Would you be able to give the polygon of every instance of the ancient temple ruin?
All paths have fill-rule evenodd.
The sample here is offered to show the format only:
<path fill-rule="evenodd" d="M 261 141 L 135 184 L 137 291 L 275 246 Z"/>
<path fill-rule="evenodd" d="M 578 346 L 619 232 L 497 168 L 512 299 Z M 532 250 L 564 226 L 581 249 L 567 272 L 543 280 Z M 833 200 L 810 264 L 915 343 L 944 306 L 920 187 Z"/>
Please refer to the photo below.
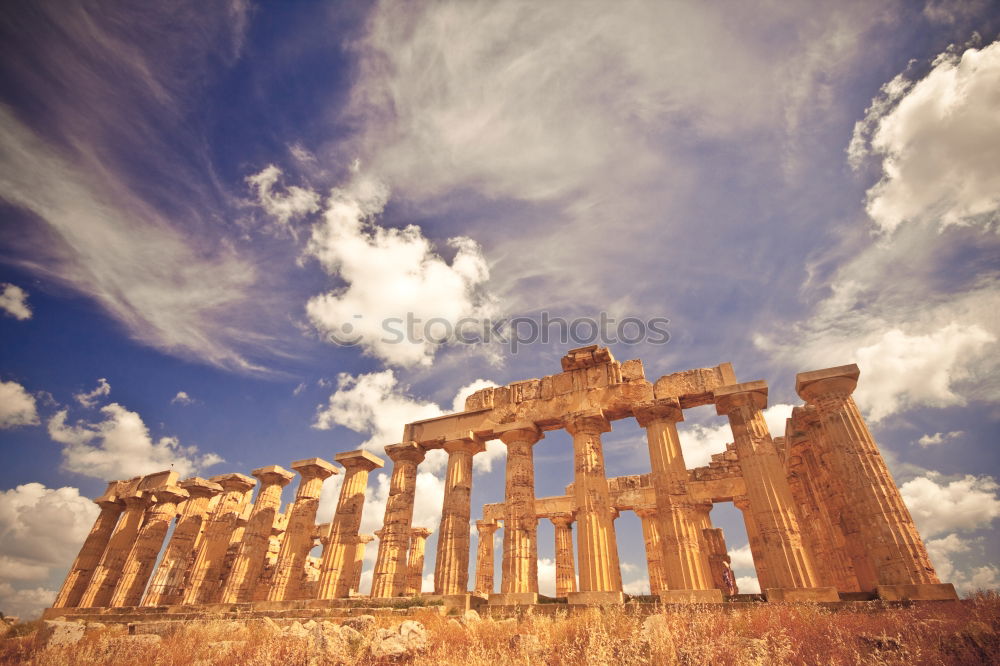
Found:
<path fill-rule="evenodd" d="M 474 392 L 461 412 L 405 425 L 402 442 L 384 447 L 393 468 L 383 524 L 374 535 L 359 534 L 369 473 L 385 464 L 381 458 L 361 450 L 334 455 L 335 464 L 316 458 L 252 470 L 251 477 L 236 473 L 181 481 L 170 471 L 112 483 L 96 501 L 101 511 L 48 615 L 65 615 L 70 608 L 193 607 L 217 609 L 245 603 L 278 610 L 286 602 L 331 603 L 358 595 L 365 544 L 378 539 L 370 597 L 374 600 L 420 595 L 428 529 L 412 526 L 417 468 L 429 450 L 442 449 L 449 455 L 434 564 L 434 591 L 430 598 L 487 600 L 492 606 L 538 604 L 538 519 L 550 520 L 555 527 L 556 597 L 572 605 L 625 603 L 614 521 L 621 511 L 633 511 L 641 518 L 651 593 L 664 603 L 721 602 L 737 594 L 722 532 L 711 525 L 712 504 L 732 501 L 742 513 L 760 586 L 767 601 L 832 601 L 869 598 L 928 600 L 956 598 L 953 586 L 939 581 L 911 517 L 852 396 L 860 376 L 855 364 L 798 374 L 795 389 L 805 404 L 795 408 L 782 436 L 772 438 L 762 414 L 769 390 L 765 381 L 738 382 L 730 364 L 675 373 L 648 381 L 640 360 L 616 361 L 607 349 L 593 346 L 570 351 L 562 360 L 562 373 Z M 729 422 L 734 440 L 705 467 L 686 468 L 677 428 L 685 409 L 712 404 Z M 474 457 L 494 438 L 507 445 L 505 501 L 481 507 L 474 580 L 469 583 L 472 469 Z M 563 496 L 535 496 L 533 451 L 547 432 L 564 428 L 573 439 L 574 474 Z M 649 474 L 607 478 L 601 439 L 621 419 L 634 419 L 646 432 L 650 461 Z M 328 523 L 316 524 L 322 481 L 342 471 L 344 479 L 336 511 Z M 499 530 L 503 542 L 499 591 L 494 578 L 494 544 Z M 282 512 L 281 492 L 298 475 L 295 499 Z"/>

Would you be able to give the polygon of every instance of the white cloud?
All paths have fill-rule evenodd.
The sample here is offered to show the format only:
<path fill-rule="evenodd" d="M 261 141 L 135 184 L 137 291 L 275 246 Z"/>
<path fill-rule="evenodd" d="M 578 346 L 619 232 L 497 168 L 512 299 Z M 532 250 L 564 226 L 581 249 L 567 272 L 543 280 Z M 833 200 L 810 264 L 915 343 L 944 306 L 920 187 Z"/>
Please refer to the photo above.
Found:
<path fill-rule="evenodd" d="M 960 538 L 957 534 L 951 533 L 944 537 L 925 542 L 929 556 L 941 581 L 953 583 L 962 595 L 981 589 L 995 589 L 1000 587 L 1000 570 L 993 564 L 962 566 L 955 559 L 963 558 L 973 550 L 973 546 L 978 546 L 979 540 L 969 540 Z"/>
<path fill-rule="evenodd" d="M 13 381 L 0 381 L 0 429 L 5 429 L 28 425 L 37 425 L 39 421 L 35 398 L 18 383 Z"/>
<path fill-rule="evenodd" d="M 650 595 L 650 586 L 648 578 L 641 578 L 623 583 L 623 590 L 626 594 L 633 595 Z"/>
<path fill-rule="evenodd" d="M 277 191 L 275 187 L 282 175 L 282 170 L 272 164 L 256 174 L 247 177 L 246 181 L 256 196 L 256 204 L 275 220 L 280 230 L 295 233 L 291 224 L 292 220 L 303 217 L 309 214 L 318 212 L 320 208 L 320 196 L 314 191 L 293 185 L 283 188 L 284 192 Z M 293 149 L 293 154 L 297 159 L 302 155 Z"/>
<path fill-rule="evenodd" d="M 735 572 L 755 571 L 755 567 L 749 545 L 745 543 L 742 547 L 727 551 L 731 561 L 731 567 Z"/>
<path fill-rule="evenodd" d="M 932 435 L 928 434 L 925 434 L 920 437 L 917 442 L 921 447 L 925 448 L 942 444 L 946 442 L 954 440 L 960 437 L 964 434 L 964 431 L 958 430 L 960 431 L 951 431 L 946 433 L 938 432 Z"/>
<path fill-rule="evenodd" d="M 556 568 L 554 558 L 539 558 L 538 563 L 538 575 L 539 593 L 546 596 L 554 597 L 556 593 Z"/>
<path fill-rule="evenodd" d="M 0 611 L 27 619 L 34 616 L 42 609 L 50 605 L 55 596 L 55 591 L 37 585 L 43 581 L 64 575 L 87 535 L 99 511 L 93 502 L 80 496 L 78 489 L 69 487 L 50 489 L 39 483 L 28 483 L 0 493 Z M 18 587 L 27 582 L 37 587 Z"/>
<path fill-rule="evenodd" d="M 969 531 L 987 527 L 1000 515 L 1000 499 L 997 495 L 998 485 L 992 477 L 967 475 L 961 479 L 944 483 L 938 482 L 939 474 L 933 472 L 904 483 L 900 488 L 903 499 L 910 511 L 922 536 L 926 539 L 943 533 L 955 531 Z"/>
<path fill-rule="evenodd" d="M 733 442 L 732 429 L 724 417 L 719 417 L 722 422 L 717 425 L 687 424 L 677 424 L 685 463 L 689 469 L 709 464 L 712 454 L 724 452 L 727 444 Z M 763 414 L 772 437 L 784 436 L 785 420 L 791 415 L 792 405 L 784 404 L 777 404 L 764 409 Z"/>
<path fill-rule="evenodd" d="M 99 398 L 109 395 L 111 391 L 111 387 L 105 378 L 99 378 L 97 386 L 91 391 L 74 394 L 74 398 L 84 407 L 91 408 L 97 404 Z"/>
<path fill-rule="evenodd" d="M 1000 198 L 1000 171 L 994 166 L 1000 162 L 1000 116 L 995 112 L 1000 103 L 1000 41 L 981 49 L 969 48 L 961 54 L 945 53 L 938 57 L 932 70 L 922 79 L 914 83 L 900 81 L 896 88 L 883 93 L 889 99 L 872 103 L 881 112 L 867 119 L 867 128 L 871 133 L 871 151 L 882 159 L 883 178 L 868 193 L 867 212 L 880 228 L 890 232 L 905 222 L 930 217 L 941 226 L 996 221 Z"/>
<path fill-rule="evenodd" d="M 740 594 L 757 594 L 761 592 L 759 582 L 757 576 L 740 576 L 736 578 L 736 583 Z"/>
<path fill-rule="evenodd" d="M 347 285 L 310 298 L 306 306 L 309 321 L 330 342 L 360 344 L 365 352 L 391 364 L 400 366 L 429 365 L 438 348 L 438 340 L 453 339 L 454 328 L 462 318 L 480 319 L 493 313 L 493 300 L 482 290 L 489 277 L 489 268 L 477 242 L 465 237 L 453 237 L 446 244 L 454 254 L 450 263 L 440 256 L 418 226 L 411 224 L 401 229 L 380 227 L 374 221 L 386 204 L 388 192 L 384 185 L 365 176 L 355 169 L 352 181 L 345 187 L 332 190 L 321 222 L 314 225 L 305 254 L 316 258 L 328 273 L 341 279 Z"/>
<path fill-rule="evenodd" d="M 0 286 L 3 290 L 0 294 L 0 309 L 4 310 L 6 315 L 11 316 L 19 320 L 26 320 L 32 318 L 32 312 L 27 302 L 27 293 L 20 287 L 16 285 L 8 283 L 2 283 Z"/>
<path fill-rule="evenodd" d="M 194 403 L 196 401 L 190 397 L 186 391 L 180 391 L 170 400 L 171 404 L 189 405 Z"/>
<path fill-rule="evenodd" d="M 48 423 L 48 431 L 53 440 L 63 444 L 63 467 L 69 471 L 105 480 L 129 478 L 172 468 L 183 478 L 223 460 L 215 453 L 199 454 L 196 446 L 183 447 L 176 437 L 162 437 L 154 442 L 140 416 L 115 402 L 100 409 L 105 419 L 96 423 L 78 422 L 74 425 L 66 425 L 67 409 L 61 410 L 51 417 Z"/>

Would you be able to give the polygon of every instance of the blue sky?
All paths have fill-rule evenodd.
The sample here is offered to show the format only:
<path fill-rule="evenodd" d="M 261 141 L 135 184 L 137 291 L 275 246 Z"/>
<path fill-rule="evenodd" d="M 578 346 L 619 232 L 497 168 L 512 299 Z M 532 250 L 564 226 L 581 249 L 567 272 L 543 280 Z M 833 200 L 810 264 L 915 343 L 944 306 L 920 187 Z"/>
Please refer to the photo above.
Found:
<path fill-rule="evenodd" d="M 0 10 L 0 350 L 0 611 L 27 615 L 48 604 L 90 526 L 104 481 L 166 468 L 207 476 L 397 442 L 404 422 L 452 411 L 475 388 L 555 373 L 569 344 L 479 345 L 386 342 L 381 323 L 395 317 L 538 321 L 540 317 L 669 319 L 670 341 L 610 344 L 617 359 L 642 358 L 648 378 L 731 360 L 741 381 L 768 380 L 774 434 L 796 399 L 794 373 L 857 361 L 863 371 L 857 396 L 942 575 L 966 590 L 1000 585 L 998 486 L 1000 288 L 1000 16 L 988 2 L 915 2 L 597 3 L 170 3 L 170 7 L 10 2 Z M 681 431 L 689 466 L 703 464 L 730 439 L 723 420 L 706 408 L 691 410 Z M 649 466 L 641 429 L 621 420 L 604 440 L 609 475 L 644 473 Z M 559 494 L 572 475 L 570 439 L 551 432 L 536 448 L 538 495 Z M 444 460 L 432 454 L 421 468 L 415 523 L 437 529 Z M 645 566 L 638 520 L 628 513 L 617 521 L 628 590 L 642 592 Z M 473 507 L 503 499 L 503 450 L 497 443 L 477 459 Z M 725 531 L 744 590 L 755 585 L 739 513 L 723 504 L 711 516 Z M 373 473 L 364 530 L 381 522 L 387 478 Z M 552 587 L 552 526 L 540 525 L 541 591 Z M 339 485 L 328 481 L 320 520 L 330 518 Z M 332 344 L 347 323 L 358 345 Z M 364 590 L 377 546 L 368 546 Z"/>

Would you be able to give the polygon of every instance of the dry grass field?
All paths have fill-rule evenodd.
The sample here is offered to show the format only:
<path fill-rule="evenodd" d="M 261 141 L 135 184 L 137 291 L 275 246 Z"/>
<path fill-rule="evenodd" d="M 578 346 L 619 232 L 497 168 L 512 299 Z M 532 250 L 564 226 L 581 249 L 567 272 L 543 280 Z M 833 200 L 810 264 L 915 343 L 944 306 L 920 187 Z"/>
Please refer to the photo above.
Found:
<path fill-rule="evenodd" d="M 428 630 L 424 646 L 401 657 L 377 657 L 371 649 L 380 629 L 399 625 L 402 617 L 377 617 L 373 629 L 331 642 L 315 638 L 323 632 L 318 625 L 311 634 L 293 635 L 269 623 L 214 622 L 191 625 L 164 636 L 128 636 L 124 626 L 91 631 L 76 644 L 45 647 L 27 624 L 0 642 L 0 664 L 140 664 L 144 666 L 206 664 L 250 666 L 257 664 L 377 664 L 388 663 L 485 665 L 520 664 L 710 664 L 714 665 L 777 664 L 1000 664 L 1000 595 L 985 592 L 959 603 L 942 602 L 899 606 L 866 605 L 833 611 L 810 605 L 748 604 L 746 608 L 728 610 L 707 606 L 693 606 L 647 617 L 621 609 L 591 610 L 580 614 L 532 615 L 504 620 L 455 618 L 429 610 L 415 610 L 410 619 L 418 620 Z"/>

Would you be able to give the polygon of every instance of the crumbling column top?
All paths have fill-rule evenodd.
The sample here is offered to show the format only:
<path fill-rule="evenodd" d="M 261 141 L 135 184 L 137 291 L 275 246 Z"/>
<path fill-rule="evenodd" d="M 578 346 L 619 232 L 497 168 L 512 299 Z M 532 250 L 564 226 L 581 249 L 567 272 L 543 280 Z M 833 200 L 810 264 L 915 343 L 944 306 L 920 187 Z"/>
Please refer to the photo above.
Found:
<path fill-rule="evenodd" d="M 533 444 L 540 440 L 543 436 L 541 429 L 533 421 L 516 421 L 511 423 L 499 425 L 494 428 L 494 434 L 497 435 L 504 444 L 508 444 L 518 442 L 527 442 Z"/>
<path fill-rule="evenodd" d="M 567 414 L 563 419 L 564 427 L 572 436 L 579 433 L 598 434 L 611 431 L 611 425 L 609 420 L 601 410 L 589 410 Z"/>
<path fill-rule="evenodd" d="M 633 414 L 641 427 L 647 427 L 656 421 L 663 421 L 680 422 L 684 420 L 683 413 L 678 399 L 672 397 L 640 403 L 633 406 Z"/>
<path fill-rule="evenodd" d="M 737 407 L 749 405 L 761 410 L 767 407 L 768 386 L 765 380 L 758 380 L 717 388 L 713 393 L 718 415 L 725 415 Z"/>
<path fill-rule="evenodd" d="M 497 522 L 488 520 L 478 520 L 475 522 L 478 531 L 481 532 L 495 531 L 499 528 L 499 524 Z"/>
<path fill-rule="evenodd" d="M 411 536 L 426 539 L 433 531 L 429 529 L 424 527 L 415 527 L 411 529 Z"/>
<path fill-rule="evenodd" d="M 482 439 L 473 435 L 473 436 L 451 439 L 444 442 L 443 449 L 450 454 L 459 452 L 473 455 L 485 451 L 485 441 Z"/>
<path fill-rule="evenodd" d="M 251 475 L 259 479 L 262 485 L 279 485 L 282 487 L 286 486 L 294 477 L 294 473 L 289 471 L 278 465 L 271 465 L 252 470 Z"/>
<path fill-rule="evenodd" d="M 176 503 L 188 498 L 189 494 L 187 490 L 175 485 L 169 485 L 153 490 L 153 501 L 155 504 Z"/>
<path fill-rule="evenodd" d="M 860 372 L 857 364 L 851 364 L 824 369 L 800 373 L 796 375 L 796 391 L 798 395 L 808 402 L 813 401 L 816 396 L 831 392 L 851 394 L 856 387 Z"/>
<path fill-rule="evenodd" d="M 368 471 L 384 467 L 384 460 L 373 454 L 364 450 L 360 449 L 337 454 L 333 457 L 335 461 L 348 469 L 364 469 Z"/>
<path fill-rule="evenodd" d="M 426 450 L 416 442 L 412 441 L 399 443 L 385 446 L 385 451 L 388 457 L 396 463 L 403 462 L 408 462 L 419 463 L 423 461 L 426 455 Z"/>
<path fill-rule="evenodd" d="M 203 497 L 212 497 L 223 492 L 223 487 L 219 484 L 200 477 L 192 477 L 180 482 L 180 487 L 186 490 L 192 498 Z"/>
<path fill-rule="evenodd" d="M 575 521 L 575 514 L 571 512 L 567 512 L 563 513 L 553 513 L 548 516 L 549 520 L 555 525 L 565 527 L 567 527 Z"/>
<path fill-rule="evenodd" d="M 106 491 L 100 496 L 93 500 L 97 504 L 102 508 L 109 508 L 110 506 L 123 504 L 123 500 L 120 496 L 122 489 L 123 483 L 119 481 L 112 481 L 108 483 Z"/>
<path fill-rule="evenodd" d="M 229 473 L 210 477 L 209 481 L 219 484 L 225 492 L 231 492 L 236 491 L 245 492 L 251 490 L 258 482 L 254 479 L 239 473 Z"/>
<path fill-rule="evenodd" d="M 291 465 L 292 469 L 299 473 L 302 478 L 309 479 L 317 478 L 325 479 L 340 472 L 332 463 L 318 457 L 294 461 Z"/>

